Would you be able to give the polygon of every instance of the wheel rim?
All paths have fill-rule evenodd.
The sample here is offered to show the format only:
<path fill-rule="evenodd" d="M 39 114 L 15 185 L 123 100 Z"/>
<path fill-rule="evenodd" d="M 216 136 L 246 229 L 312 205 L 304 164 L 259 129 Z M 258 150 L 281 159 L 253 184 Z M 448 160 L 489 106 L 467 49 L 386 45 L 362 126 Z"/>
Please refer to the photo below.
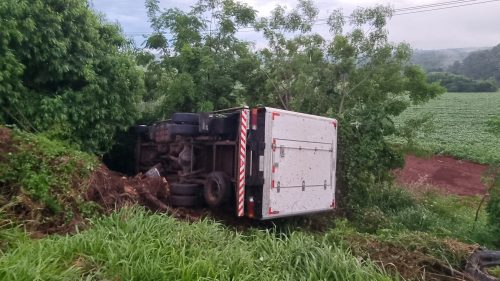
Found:
<path fill-rule="evenodd" d="M 209 193 L 213 200 L 218 200 L 218 198 L 220 194 L 221 187 L 219 182 L 212 180 L 211 179 L 209 189 Z"/>

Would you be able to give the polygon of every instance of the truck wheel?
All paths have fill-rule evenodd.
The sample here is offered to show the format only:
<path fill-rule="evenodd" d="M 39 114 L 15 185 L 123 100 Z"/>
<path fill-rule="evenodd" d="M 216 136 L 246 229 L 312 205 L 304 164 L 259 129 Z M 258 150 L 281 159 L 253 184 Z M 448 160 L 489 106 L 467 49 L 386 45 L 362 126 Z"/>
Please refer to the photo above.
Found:
<path fill-rule="evenodd" d="M 174 123 L 178 123 L 197 124 L 195 125 L 199 124 L 199 114 L 193 113 L 174 113 L 171 118 Z"/>
<path fill-rule="evenodd" d="M 200 184 L 192 183 L 172 183 L 170 187 L 170 193 L 173 195 L 197 195 L 197 196 L 201 195 L 202 190 L 202 186 Z"/>
<path fill-rule="evenodd" d="M 204 197 L 206 202 L 210 207 L 214 208 L 219 206 L 226 202 L 230 194 L 230 183 L 228 177 L 222 172 L 211 172 L 207 177 L 205 182 L 204 191 Z"/>
<path fill-rule="evenodd" d="M 168 126 L 168 130 L 169 134 L 174 135 L 181 135 L 194 136 L 199 134 L 199 125 L 185 124 L 169 124 Z"/>
<path fill-rule="evenodd" d="M 136 125 L 134 129 L 137 134 L 143 134 L 147 133 L 149 129 L 148 126 L 144 125 Z"/>
<path fill-rule="evenodd" d="M 197 206 L 202 204 L 202 199 L 200 196 L 194 195 L 171 195 L 170 199 L 170 203 L 174 206 L 181 207 L 190 207 Z"/>

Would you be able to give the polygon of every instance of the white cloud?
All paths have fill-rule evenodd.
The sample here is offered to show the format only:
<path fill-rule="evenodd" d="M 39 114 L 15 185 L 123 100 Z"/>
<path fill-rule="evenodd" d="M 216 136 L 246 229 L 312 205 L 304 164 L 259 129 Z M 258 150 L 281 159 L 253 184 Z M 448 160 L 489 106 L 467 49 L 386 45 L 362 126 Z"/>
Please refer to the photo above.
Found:
<path fill-rule="evenodd" d="M 396 16 L 389 21 L 388 27 L 390 40 L 396 42 L 404 41 L 409 43 L 415 48 L 426 49 L 492 46 L 500 43 L 500 33 L 497 29 L 500 25 L 500 1 L 469 6 L 423 13 Z M 131 0 L 94 0 L 94 7 L 106 14 L 109 20 L 121 22 L 126 33 L 137 32 L 149 32 L 149 26 L 143 1 Z M 316 4 L 320 9 L 320 18 L 325 18 L 333 9 L 341 8 L 347 13 L 360 6 L 364 7 L 379 4 L 389 3 L 396 8 L 402 8 L 443 2 L 445 0 L 406 0 L 381 2 L 376 0 L 316 0 Z M 267 16 L 274 7 L 278 4 L 293 8 L 297 2 L 296 0 L 242 0 L 258 10 L 259 16 Z M 195 3 L 195 0 L 160 0 L 161 8 L 174 7 L 185 10 Z M 259 35 L 248 33 L 239 33 L 243 38 L 251 40 L 261 40 Z M 315 30 L 322 33 L 326 32 L 326 27 L 316 26 Z"/>

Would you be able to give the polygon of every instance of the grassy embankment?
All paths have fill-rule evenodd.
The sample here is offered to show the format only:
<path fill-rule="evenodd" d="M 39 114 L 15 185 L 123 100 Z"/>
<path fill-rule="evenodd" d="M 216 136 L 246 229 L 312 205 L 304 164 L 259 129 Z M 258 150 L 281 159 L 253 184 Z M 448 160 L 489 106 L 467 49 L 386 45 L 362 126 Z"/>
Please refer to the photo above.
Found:
<path fill-rule="evenodd" d="M 325 231 L 320 232 L 312 231 L 289 221 L 278 222 L 278 228 L 268 229 L 250 228 L 241 232 L 210 219 L 192 223 L 181 221 L 162 214 L 152 214 L 139 208 L 124 209 L 110 216 L 92 220 L 92 225 L 89 229 L 71 236 L 52 235 L 38 240 L 29 239 L 20 229 L 5 229 L 0 232 L 1 239 L 7 242 L 0 253 L 0 280 L 76 280 L 80 279 L 121 280 L 195 280 L 201 278 L 208 280 L 226 280 L 231 279 L 258 280 L 395 280 L 400 273 L 407 278 L 418 279 L 421 267 L 431 265 L 436 262 L 459 268 L 472 247 L 449 238 L 454 237 L 466 241 L 481 239 L 472 233 L 472 201 L 437 197 L 431 202 L 428 196 L 414 212 L 415 204 L 403 207 L 397 195 L 393 194 L 393 201 L 389 201 L 382 207 L 386 213 L 385 224 L 371 229 L 365 229 L 363 222 L 355 224 L 342 220 L 333 221 L 332 217 L 323 217 L 329 224 Z M 475 229 L 480 233 L 485 230 L 483 213 Z M 318 222 L 316 217 L 307 219 L 309 223 Z M 370 223 L 373 218 L 367 217 L 364 221 Z"/>
<path fill-rule="evenodd" d="M 481 209 L 478 222 L 474 222 L 474 214 L 479 198 L 444 197 L 434 194 L 411 194 L 407 191 L 389 187 L 367 199 L 368 208 L 359 211 L 351 221 L 338 220 L 330 215 L 301 219 L 302 223 L 292 220 L 276 222 L 279 227 L 271 229 L 251 228 L 241 231 L 208 219 L 193 223 L 179 221 L 165 215 L 152 214 L 139 208 L 124 209 L 108 217 L 96 217 L 81 210 L 79 216 L 90 219 L 89 228 L 74 235 L 51 235 L 38 239 L 32 239 L 23 227 L 30 224 L 29 217 L 23 216 L 16 220 L 16 205 L 2 203 L 0 221 L 0 280 L 66 280 L 73 279 L 170 280 L 191 280 L 195 279 L 220 280 L 234 279 L 289 280 L 385 280 L 398 279 L 400 274 L 407 279 L 423 279 L 431 270 L 437 264 L 449 264 L 456 268 L 463 266 L 464 258 L 473 247 L 461 242 L 491 246 L 491 237 L 486 222 L 486 214 Z M 79 193 L 84 189 L 85 177 L 89 176 L 89 164 L 93 163 L 92 158 L 43 137 L 15 132 L 15 149 L 9 149 L 8 156 L 1 158 L 2 170 L 0 181 L 3 199 L 20 200 L 17 206 L 43 208 L 37 213 L 43 221 L 55 216 L 61 220 L 75 213 L 74 204 L 81 203 Z M 325 224 L 324 231 L 313 231 L 306 226 L 318 223 Z M 22 175 L 30 175 L 31 180 L 24 179 Z M 7 145 L 2 138 L 1 148 Z M 34 204 L 25 205 L 26 200 Z"/>

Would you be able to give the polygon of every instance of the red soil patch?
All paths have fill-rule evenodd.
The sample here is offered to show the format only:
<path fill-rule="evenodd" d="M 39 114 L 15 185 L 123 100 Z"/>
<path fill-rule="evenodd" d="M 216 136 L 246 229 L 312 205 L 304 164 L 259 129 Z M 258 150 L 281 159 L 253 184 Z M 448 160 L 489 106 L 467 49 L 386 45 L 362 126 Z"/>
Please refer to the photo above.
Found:
<path fill-rule="evenodd" d="M 418 158 L 412 155 L 406 155 L 405 164 L 404 168 L 396 171 L 397 181 L 399 184 L 424 186 L 429 185 L 434 186 L 438 189 L 447 193 L 459 195 L 483 195 L 486 191 L 486 187 L 481 181 L 482 176 L 488 168 L 488 166 L 444 156 L 434 156 L 430 158 Z"/>

